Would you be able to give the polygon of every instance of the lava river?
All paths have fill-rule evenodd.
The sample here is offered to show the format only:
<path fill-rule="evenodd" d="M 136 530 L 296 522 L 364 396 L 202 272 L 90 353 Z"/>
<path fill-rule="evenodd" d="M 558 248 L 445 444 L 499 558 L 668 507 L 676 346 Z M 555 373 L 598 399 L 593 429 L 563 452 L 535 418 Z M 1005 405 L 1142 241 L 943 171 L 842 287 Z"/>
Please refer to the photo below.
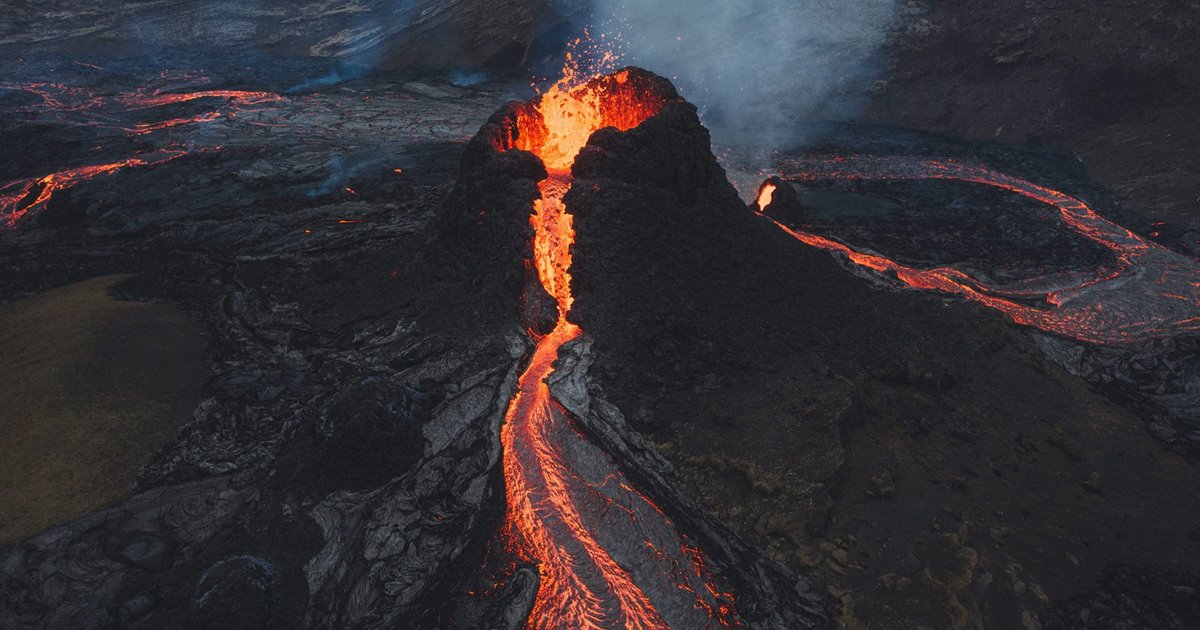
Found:
<path fill-rule="evenodd" d="M 951 265 L 922 270 L 773 219 L 778 227 L 804 244 L 843 254 L 854 264 L 891 276 L 908 287 L 952 294 L 1000 311 L 1017 323 L 1079 341 L 1110 346 L 1132 346 L 1150 339 L 1200 333 L 1200 265 L 1197 261 L 1147 239 L 1098 215 L 1086 202 L 1056 190 L 979 165 L 901 157 L 806 157 L 782 164 L 782 180 L 807 183 L 859 180 L 947 180 L 984 185 L 1007 190 L 1053 207 L 1065 227 L 1111 252 L 1113 263 L 1105 268 L 1068 277 L 1056 276 L 1034 277 L 1008 285 L 990 285 Z M 758 208 L 769 215 L 774 185 L 768 182 L 759 190 Z"/>
<path fill-rule="evenodd" d="M 208 123 L 221 119 L 235 119 L 250 108 L 280 102 L 284 97 L 270 92 L 213 89 L 193 90 L 191 84 L 208 80 L 198 73 L 163 73 L 159 78 L 166 86 L 140 88 L 129 93 L 103 94 L 87 87 L 47 82 L 0 82 L 0 91 L 22 92 L 37 97 L 38 103 L 16 110 L 37 116 L 40 121 L 66 126 L 85 126 L 131 137 L 144 136 L 175 127 Z M 0 227 L 13 228 L 19 221 L 45 209 L 55 193 L 71 188 L 83 182 L 129 168 L 160 164 L 194 152 L 214 150 L 219 147 L 184 148 L 182 144 L 174 143 L 159 149 L 141 151 L 130 157 L 105 163 L 74 167 L 43 175 L 0 183 Z M 130 117 L 152 116 L 161 109 L 175 105 L 194 102 L 211 103 L 213 108 L 198 114 L 149 121 L 129 120 Z M 261 124 L 249 119 L 246 124 Z"/>
<path fill-rule="evenodd" d="M 733 624 L 732 597 L 719 591 L 705 567 L 702 553 L 676 532 L 670 519 L 623 475 L 611 457 L 582 433 L 575 418 L 553 398 L 548 385 L 560 348 L 583 335 L 579 327 L 566 318 L 572 304 L 570 272 L 574 231 L 563 198 L 571 186 L 570 166 L 592 132 L 609 125 L 627 131 L 655 113 L 662 104 L 640 93 L 625 72 L 601 77 L 581 77 L 569 63 L 564 78 L 519 114 L 517 148 L 532 152 L 542 160 L 551 175 L 540 183 L 541 196 L 529 221 L 534 230 L 532 262 L 541 285 L 557 304 L 558 316 L 553 330 L 544 336 L 529 332 L 537 344 L 508 408 L 501 436 L 507 500 L 507 537 L 518 555 L 539 566 L 540 582 L 528 628 L 608 628 L 727 627 Z"/>
<path fill-rule="evenodd" d="M 189 152 L 181 149 L 161 150 L 109 163 L 92 165 L 63 170 L 40 177 L 13 181 L 0 185 L 0 226 L 11 228 L 24 217 L 45 208 L 56 192 L 71 188 L 80 183 L 102 175 L 107 175 L 126 168 L 164 163 L 187 154 Z"/>

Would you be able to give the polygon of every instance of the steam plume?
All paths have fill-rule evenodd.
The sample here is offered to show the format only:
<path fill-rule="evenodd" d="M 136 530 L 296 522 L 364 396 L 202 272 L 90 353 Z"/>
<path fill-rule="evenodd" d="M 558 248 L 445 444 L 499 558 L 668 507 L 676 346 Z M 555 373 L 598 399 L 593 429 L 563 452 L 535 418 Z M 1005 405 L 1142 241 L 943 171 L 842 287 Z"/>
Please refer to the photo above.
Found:
<path fill-rule="evenodd" d="M 595 18 L 609 32 L 618 32 L 626 47 L 625 59 L 673 79 L 687 98 L 700 106 L 702 117 L 718 144 L 766 148 L 801 139 L 805 122 L 850 119 L 860 110 L 867 91 L 882 69 L 880 52 L 896 12 L 897 0 L 595 0 Z"/>

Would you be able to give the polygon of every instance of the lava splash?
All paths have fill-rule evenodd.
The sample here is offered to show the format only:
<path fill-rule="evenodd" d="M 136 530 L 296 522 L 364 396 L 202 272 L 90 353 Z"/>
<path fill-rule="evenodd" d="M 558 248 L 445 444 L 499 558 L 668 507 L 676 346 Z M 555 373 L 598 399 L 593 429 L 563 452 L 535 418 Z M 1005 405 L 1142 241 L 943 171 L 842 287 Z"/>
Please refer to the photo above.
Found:
<path fill-rule="evenodd" d="M 1112 265 L 1066 282 L 1060 277 L 1034 277 L 1009 285 L 988 284 L 953 266 L 920 269 L 772 219 L 781 229 L 804 244 L 844 254 L 854 264 L 889 275 L 910 288 L 936 291 L 965 298 L 1004 313 L 1016 323 L 1072 339 L 1100 345 L 1129 346 L 1156 339 L 1200 332 L 1200 265 L 1197 261 L 1147 239 L 1102 217 L 1082 199 L 981 165 L 903 157 L 837 156 L 799 158 L 782 164 L 782 180 L 807 183 L 856 180 L 949 180 L 1001 188 L 1053 207 L 1065 227 L 1111 252 Z M 774 184 L 765 184 L 760 190 L 758 208 L 769 215 Z"/>
<path fill-rule="evenodd" d="M 628 69 L 610 75 L 584 77 L 569 59 L 565 76 L 536 102 L 519 108 L 514 148 L 530 151 L 541 159 L 549 172 L 529 222 L 534 230 L 531 265 L 542 288 L 554 299 L 559 313 L 553 329 L 543 336 L 529 330 L 537 345 L 507 411 L 501 437 L 507 500 L 507 535 L 516 553 L 539 566 L 540 584 L 528 622 L 530 628 L 608 628 L 727 627 L 735 623 L 731 596 L 719 590 L 705 567 L 703 554 L 676 532 L 670 519 L 623 475 L 614 460 L 579 430 L 574 419 L 553 397 L 548 386 L 560 348 L 583 335 L 579 327 L 567 319 L 572 303 L 570 267 L 574 230 L 563 198 L 571 187 L 570 165 L 593 131 L 609 126 L 628 131 L 656 113 L 666 100 L 653 92 L 644 74 Z"/>

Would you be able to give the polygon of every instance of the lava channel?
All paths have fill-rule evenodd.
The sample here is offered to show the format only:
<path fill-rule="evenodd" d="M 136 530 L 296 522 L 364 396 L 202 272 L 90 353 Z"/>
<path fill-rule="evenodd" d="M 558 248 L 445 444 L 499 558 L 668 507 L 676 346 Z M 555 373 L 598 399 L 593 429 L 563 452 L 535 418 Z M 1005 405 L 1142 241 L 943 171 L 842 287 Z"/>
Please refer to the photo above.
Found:
<path fill-rule="evenodd" d="M 0 186 L 0 225 L 11 229 L 20 220 L 44 209 L 56 192 L 71 188 L 80 183 L 102 175 L 108 175 L 125 168 L 160 164 L 187 155 L 187 151 L 177 149 L 159 151 L 104 164 L 91 165 L 58 171 L 41 177 L 11 181 Z"/>
<path fill-rule="evenodd" d="M 1016 323 L 1072 339 L 1099 345 L 1132 346 L 1153 339 L 1200 333 L 1200 265 L 1197 261 L 1149 240 L 1100 216 L 1084 201 L 1050 188 L 979 165 L 904 157 L 840 156 L 802 158 L 783 164 L 782 180 L 807 183 L 843 180 L 948 180 L 985 185 L 1006 190 L 1051 206 L 1067 228 L 1112 252 L 1113 265 L 1065 285 L 1059 277 L 1034 277 L 1011 286 L 989 285 L 952 266 L 918 269 L 770 218 L 781 229 L 804 244 L 845 255 L 852 263 L 893 277 L 908 287 L 956 295 L 1004 313 Z M 759 192 L 759 210 L 768 214 L 774 184 L 766 183 Z"/>
<path fill-rule="evenodd" d="M 552 396 L 548 385 L 560 347 L 582 335 L 580 328 L 566 318 L 572 304 L 570 269 L 574 236 L 572 221 L 563 200 L 571 185 L 570 166 L 594 130 L 610 126 L 627 131 L 656 113 L 663 103 L 639 90 L 628 70 L 605 76 L 581 76 L 569 57 L 563 79 L 519 113 L 516 148 L 534 152 L 546 166 L 550 176 L 540 183 L 541 199 L 536 202 L 530 221 L 534 231 L 532 262 L 541 286 L 557 303 L 558 315 L 554 328 L 543 336 L 529 331 L 537 345 L 508 408 L 501 434 L 507 501 L 506 536 L 515 553 L 538 566 L 540 582 L 527 628 L 695 628 L 728 627 L 734 624 L 732 596 L 719 590 L 705 565 L 704 555 L 682 537 L 659 507 L 632 486 L 611 457 L 579 430 L 576 419 Z"/>

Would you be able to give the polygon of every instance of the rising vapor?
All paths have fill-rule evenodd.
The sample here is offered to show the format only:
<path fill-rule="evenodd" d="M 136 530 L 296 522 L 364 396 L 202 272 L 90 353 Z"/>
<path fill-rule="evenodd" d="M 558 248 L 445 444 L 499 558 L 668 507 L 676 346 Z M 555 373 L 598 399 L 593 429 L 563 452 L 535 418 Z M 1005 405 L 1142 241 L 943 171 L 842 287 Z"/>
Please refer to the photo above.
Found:
<path fill-rule="evenodd" d="M 594 0 L 595 17 L 606 32 L 617 33 L 624 42 L 628 61 L 670 77 L 689 100 L 700 106 L 702 118 L 718 144 L 769 147 L 801 139 L 806 122 L 850 119 L 860 110 L 868 89 L 883 68 L 880 52 L 896 12 L 895 0 Z"/>

